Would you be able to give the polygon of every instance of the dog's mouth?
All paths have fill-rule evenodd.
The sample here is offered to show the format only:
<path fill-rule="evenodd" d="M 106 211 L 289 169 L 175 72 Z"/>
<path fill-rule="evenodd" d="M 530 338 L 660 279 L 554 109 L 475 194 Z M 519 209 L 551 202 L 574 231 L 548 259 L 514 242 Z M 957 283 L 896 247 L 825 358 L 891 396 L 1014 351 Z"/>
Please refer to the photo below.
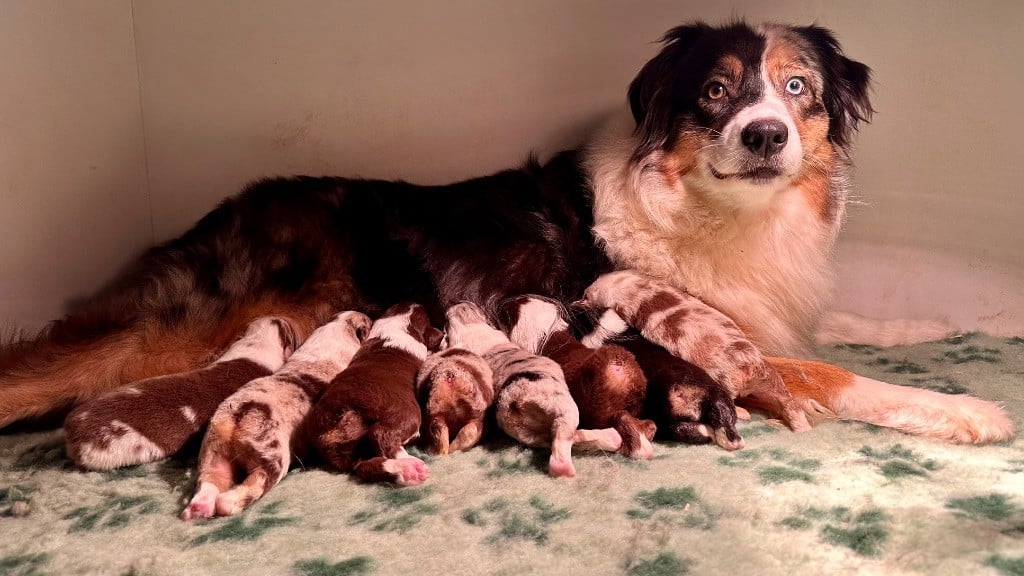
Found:
<path fill-rule="evenodd" d="M 746 171 L 738 172 L 730 174 L 719 172 L 713 165 L 708 164 L 711 173 L 716 179 L 723 180 L 734 178 L 751 181 L 757 183 L 764 183 L 774 179 L 782 175 L 782 173 L 779 169 L 766 166 L 759 167 Z"/>

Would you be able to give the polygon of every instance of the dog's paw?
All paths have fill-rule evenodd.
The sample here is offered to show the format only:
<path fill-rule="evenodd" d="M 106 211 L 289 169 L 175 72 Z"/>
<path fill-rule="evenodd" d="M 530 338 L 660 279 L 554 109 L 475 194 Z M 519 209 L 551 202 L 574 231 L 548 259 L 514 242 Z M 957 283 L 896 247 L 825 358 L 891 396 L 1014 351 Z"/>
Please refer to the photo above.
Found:
<path fill-rule="evenodd" d="M 429 468 L 421 459 L 409 456 L 390 460 L 386 469 L 395 474 L 395 482 L 401 486 L 412 486 L 424 483 L 429 477 Z"/>

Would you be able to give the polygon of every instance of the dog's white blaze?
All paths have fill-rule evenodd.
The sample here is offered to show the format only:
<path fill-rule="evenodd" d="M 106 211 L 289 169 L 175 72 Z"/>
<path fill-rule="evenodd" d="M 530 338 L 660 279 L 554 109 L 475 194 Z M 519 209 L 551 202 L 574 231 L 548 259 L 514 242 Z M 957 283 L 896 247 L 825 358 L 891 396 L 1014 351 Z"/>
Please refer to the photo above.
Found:
<path fill-rule="evenodd" d="M 271 371 L 275 371 L 282 366 L 285 360 L 285 347 L 287 343 L 281 343 L 279 328 L 274 317 L 260 317 L 250 323 L 245 334 L 228 348 L 228 350 L 215 362 L 220 363 L 240 359 L 246 359 L 257 363 Z"/>
<path fill-rule="evenodd" d="M 411 322 L 411 318 L 414 309 L 411 308 L 407 313 L 378 319 L 372 326 L 368 338 L 379 338 L 384 340 L 385 346 L 402 350 L 421 360 L 425 359 L 429 352 L 426 346 L 406 331 Z"/>
<path fill-rule="evenodd" d="M 188 406 L 182 406 L 179 410 L 184 418 L 191 424 L 195 424 L 196 420 L 196 414 L 195 410 Z"/>
<path fill-rule="evenodd" d="M 697 154 L 702 158 L 689 181 L 713 202 L 727 208 L 739 210 L 765 209 L 776 194 L 794 180 L 801 169 L 803 149 L 798 130 L 787 107 L 769 77 L 766 63 L 762 61 L 760 71 L 762 82 L 762 96 L 760 100 L 738 112 L 723 128 L 719 146 L 706 147 Z M 758 183 L 736 177 L 716 178 L 711 172 L 709 165 L 722 174 L 733 174 L 744 171 L 743 158 L 750 155 L 742 141 L 742 131 L 751 123 L 760 120 L 773 120 L 782 122 L 787 128 L 788 135 L 786 145 L 779 153 L 779 169 L 783 174 L 769 182 Z"/>
<path fill-rule="evenodd" d="M 513 343 L 534 354 L 538 353 L 549 335 L 553 332 L 566 329 L 568 325 L 561 315 L 559 307 L 553 303 L 542 299 L 530 298 L 524 304 L 520 306 L 518 320 L 510 331 L 509 338 Z"/>
<path fill-rule="evenodd" d="M 595 234 L 605 243 L 607 253 L 618 269 L 634 269 L 681 287 L 732 318 L 766 354 L 796 356 L 808 353 L 810 337 L 829 296 L 832 276 L 828 257 L 839 223 L 821 221 L 799 188 L 786 187 L 774 193 L 765 205 L 739 210 L 713 204 L 704 192 L 693 193 L 692 186 L 721 185 L 721 181 L 705 181 L 697 174 L 695 185 L 688 177 L 669 183 L 655 170 L 644 170 L 645 160 L 632 165 L 629 160 L 638 143 L 633 133 L 635 123 L 625 110 L 600 131 L 586 150 L 584 164 L 595 192 Z"/>

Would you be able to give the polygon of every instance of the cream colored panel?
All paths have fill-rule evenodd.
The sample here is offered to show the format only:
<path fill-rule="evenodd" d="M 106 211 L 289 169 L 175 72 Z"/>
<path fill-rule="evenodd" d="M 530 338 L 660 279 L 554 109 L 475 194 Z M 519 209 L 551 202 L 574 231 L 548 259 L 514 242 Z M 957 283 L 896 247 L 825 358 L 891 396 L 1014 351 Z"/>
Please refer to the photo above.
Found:
<path fill-rule="evenodd" d="M 835 30 L 851 56 L 875 68 L 876 121 L 862 132 L 857 153 L 857 193 L 864 206 L 853 206 L 838 255 L 841 266 L 837 308 L 879 316 L 950 317 L 966 328 L 980 326 L 1007 332 L 1024 330 L 1020 290 L 1011 289 L 1023 273 L 1024 213 L 1019 137 L 1024 131 L 1017 101 L 1024 88 L 1017 28 L 1024 19 L 1024 2 L 836 2 L 813 1 L 712 3 L 691 1 L 635 2 L 572 0 L 406 2 L 141 1 L 85 8 L 73 3 L 24 3 L 0 0 L 0 193 L 3 233 L 0 317 L 34 321 L 54 315 L 66 297 L 87 292 L 148 239 L 151 217 L 157 241 L 177 236 L 224 197 L 256 177 L 294 173 L 355 175 L 437 183 L 485 173 L 521 162 L 532 149 L 543 156 L 578 143 L 604 112 L 623 104 L 629 79 L 658 48 L 652 41 L 671 26 L 700 17 L 716 24 L 737 17 L 820 24 Z M 141 88 L 154 211 L 147 213 L 136 96 Z M 134 8 L 141 86 L 134 85 L 130 8 Z"/>
<path fill-rule="evenodd" d="M 142 143 L 142 132 L 130 5 L 126 2 L 88 3 L 84 2 L 0 0 L 0 247 L 0 325 L 12 325 L 31 330 L 61 315 L 68 300 L 91 294 L 152 239 Z"/>

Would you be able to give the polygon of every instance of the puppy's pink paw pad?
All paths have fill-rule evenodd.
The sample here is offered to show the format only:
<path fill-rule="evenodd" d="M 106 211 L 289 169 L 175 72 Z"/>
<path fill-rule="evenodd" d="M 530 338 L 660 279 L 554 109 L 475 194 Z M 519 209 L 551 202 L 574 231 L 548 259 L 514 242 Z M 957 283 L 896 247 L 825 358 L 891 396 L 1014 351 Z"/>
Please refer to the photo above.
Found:
<path fill-rule="evenodd" d="M 207 519 L 213 517 L 214 513 L 214 502 L 212 499 L 208 501 L 204 500 L 191 502 L 187 508 L 181 513 L 181 519 L 187 521 L 198 519 Z"/>
<path fill-rule="evenodd" d="M 575 476 L 576 472 L 571 459 L 552 456 L 549 462 L 549 475 L 553 477 L 565 477 L 570 478 Z"/>
<path fill-rule="evenodd" d="M 397 477 L 395 482 L 402 486 L 409 486 L 421 484 L 429 478 L 429 468 L 423 461 L 418 458 L 412 457 L 398 458 L 395 462 L 398 469 L 395 473 Z"/>

